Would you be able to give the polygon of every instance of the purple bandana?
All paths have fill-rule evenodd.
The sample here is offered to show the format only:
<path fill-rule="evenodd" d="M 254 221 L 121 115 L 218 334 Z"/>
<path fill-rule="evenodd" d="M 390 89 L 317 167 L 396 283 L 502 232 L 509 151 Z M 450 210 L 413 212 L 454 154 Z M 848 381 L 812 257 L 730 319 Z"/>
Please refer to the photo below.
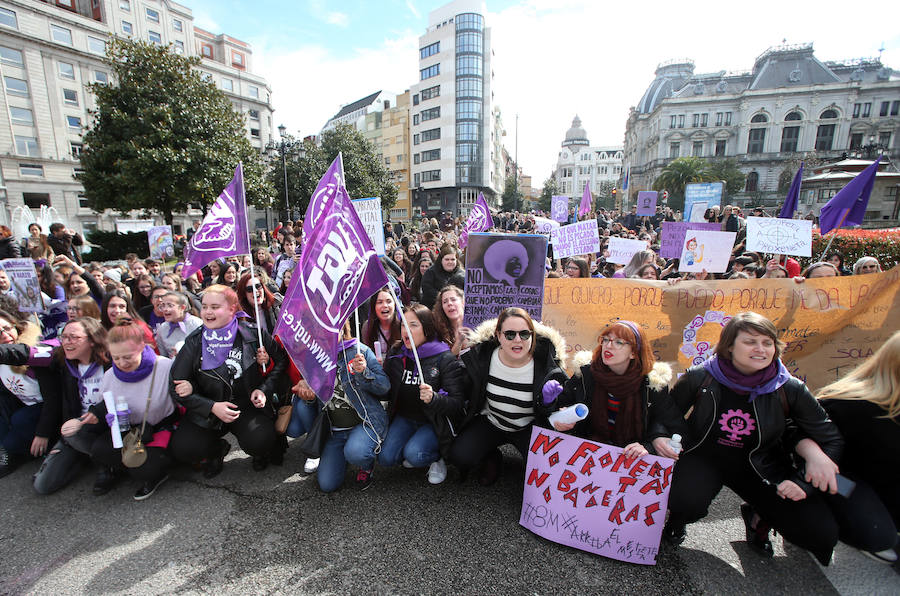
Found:
<path fill-rule="evenodd" d="M 146 344 L 141 354 L 141 361 L 139 365 L 135 370 L 126 372 L 121 370 L 113 363 L 113 372 L 117 379 L 123 382 L 130 383 L 136 383 L 144 379 L 152 372 L 157 356 L 153 349 Z"/>
<path fill-rule="evenodd" d="M 349 349 L 356 345 L 358 339 L 352 338 L 348 340 L 344 340 L 340 342 L 338 347 L 339 353 Z"/>
<path fill-rule="evenodd" d="M 789 372 L 779 359 L 774 359 L 768 367 L 752 375 L 745 375 L 736 369 L 730 360 L 714 356 L 703 364 L 703 368 L 720 383 L 740 394 L 745 395 L 749 394 L 748 401 L 752 403 L 757 396 L 774 392 L 792 377 Z"/>
<path fill-rule="evenodd" d="M 211 370 L 217 368 L 224 363 L 235 341 L 238 331 L 239 323 L 236 315 L 229 324 L 217 329 L 208 329 L 204 324 L 202 334 L 201 370 Z"/>
<path fill-rule="evenodd" d="M 446 343 L 438 340 L 433 340 L 416 347 L 416 351 L 420 359 L 428 358 L 451 350 Z M 400 350 L 391 357 L 400 357 L 414 359 L 413 351 L 402 344 Z"/>
<path fill-rule="evenodd" d="M 66 365 L 71 375 L 76 378 L 79 390 L 79 393 L 82 399 L 86 396 L 87 390 L 84 381 L 94 375 L 100 367 L 100 364 L 95 362 L 90 363 L 87 369 L 83 375 L 79 373 L 77 365 L 73 366 L 69 360 L 66 360 Z"/>
<path fill-rule="evenodd" d="M 166 336 L 167 338 L 171 336 L 176 330 L 180 329 L 185 332 L 186 328 L 183 320 L 179 322 L 169 322 L 169 328 L 168 332 Z"/>

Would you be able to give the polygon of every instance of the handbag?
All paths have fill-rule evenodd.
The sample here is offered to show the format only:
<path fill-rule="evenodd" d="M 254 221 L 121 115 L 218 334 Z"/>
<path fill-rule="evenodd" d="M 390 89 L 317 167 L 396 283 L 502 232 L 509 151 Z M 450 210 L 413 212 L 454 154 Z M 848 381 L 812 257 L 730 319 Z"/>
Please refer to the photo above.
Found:
<path fill-rule="evenodd" d="M 146 448 L 142 441 L 155 380 L 156 367 L 154 363 L 151 379 L 151 383 L 146 404 L 142 423 L 139 429 L 136 427 L 130 429 L 123 438 L 122 457 L 122 462 L 125 467 L 132 468 L 136 468 L 141 466 L 147 461 L 147 455 Z"/>
<path fill-rule="evenodd" d="M 282 406 L 277 409 L 277 414 L 275 422 L 275 429 L 277 434 L 281 435 L 285 434 L 289 425 L 292 416 L 293 408 L 293 404 L 287 404 L 289 405 Z"/>
<path fill-rule="evenodd" d="M 308 458 L 315 459 L 320 458 L 325 444 L 331 436 L 331 423 L 327 411 L 323 408 L 317 416 L 312 426 L 307 433 L 306 437 L 300 447 L 300 451 Z"/>

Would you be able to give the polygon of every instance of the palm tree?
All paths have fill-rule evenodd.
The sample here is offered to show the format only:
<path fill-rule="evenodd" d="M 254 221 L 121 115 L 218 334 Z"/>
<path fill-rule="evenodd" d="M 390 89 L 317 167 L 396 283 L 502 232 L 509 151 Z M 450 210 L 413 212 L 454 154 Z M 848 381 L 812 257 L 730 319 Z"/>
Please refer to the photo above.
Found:
<path fill-rule="evenodd" d="M 684 193 L 686 185 L 691 183 L 712 181 L 713 179 L 708 170 L 707 162 L 701 158 L 693 157 L 682 157 L 674 160 L 665 166 L 661 173 L 653 183 L 654 190 L 667 190 L 669 194 L 669 206 L 677 210 L 682 209 L 684 205 Z"/>

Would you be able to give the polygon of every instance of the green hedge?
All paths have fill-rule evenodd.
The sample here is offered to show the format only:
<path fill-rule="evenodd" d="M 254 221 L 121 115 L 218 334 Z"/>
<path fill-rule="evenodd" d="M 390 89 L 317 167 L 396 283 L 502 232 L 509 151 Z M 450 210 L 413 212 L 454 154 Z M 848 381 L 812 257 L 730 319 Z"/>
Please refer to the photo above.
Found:
<path fill-rule="evenodd" d="M 798 259 L 803 267 L 820 258 L 832 235 L 836 235 L 829 250 L 840 250 L 845 255 L 845 267 L 851 269 L 854 263 L 863 256 L 875 257 L 881 265 L 883 270 L 888 270 L 900 263 L 900 230 L 840 230 L 835 233 L 831 233 L 824 237 L 820 236 L 817 229 L 813 233 L 813 256 L 809 259 L 802 258 Z"/>

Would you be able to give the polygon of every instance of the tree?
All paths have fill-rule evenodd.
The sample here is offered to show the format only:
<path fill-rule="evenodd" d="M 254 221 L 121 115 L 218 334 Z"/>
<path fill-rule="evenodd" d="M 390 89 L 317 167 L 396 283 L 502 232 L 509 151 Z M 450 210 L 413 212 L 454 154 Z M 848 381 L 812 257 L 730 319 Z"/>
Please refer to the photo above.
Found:
<path fill-rule="evenodd" d="M 687 183 L 704 182 L 712 180 L 709 175 L 706 162 L 702 158 L 690 157 L 682 157 L 674 160 L 665 166 L 660 174 L 653 183 L 653 189 L 658 191 L 665 190 L 669 191 L 669 206 L 675 210 L 681 210 L 684 206 L 684 193 Z"/>
<path fill-rule="evenodd" d="M 312 195 L 319 181 L 339 152 L 343 154 L 344 175 L 348 192 L 351 198 L 380 197 L 383 210 L 390 210 L 397 201 L 397 188 L 393 182 L 391 172 L 384 164 L 373 143 L 367 139 L 354 126 L 341 125 L 322 134 L 320 146 L 308 139 L 299 144 L 291 136 L 287 136 L 285 160 L 287 168 L 288 192 L 293 212 L 305 213 Z M 284 197 L 284 175 L 280 155 L 273 155 L 269 178 L 280 197 Z"/>
<path fill-rule="evenodd" d="M 724 181 L 726 196 L 730 196 L 739 193 L 743 190 L 746 179 L 746 176 L 738 167 L 736 160 L 730 159 L 722 159 L 718 160 L 714 160 L 708 163 L 707 171 L 712 181 Z"/>
<path fill-rule="evenodd" d="M 204 81 L 194 67 L 200 63 L 198 57 L 186 58 L 157 45 L 113 38 L 108 44 L 106 60 L 114 74 L 111 84 L 93 83 L 89 87 L 96 97 L 96 109 L 91 111 L 92 122 L 83 136 L 85 147 L 80 159 L 84 171 L 80 176 L 90 208 L 99 211 L 110 209 L 123 213 L 133 210 L 156 211 L 162 214 L 167 224 L 172 224 L 173 213 L 186 212 L 190 204 L 210 205 L 230 181 L 237 163 L 242 161 L 248 201 L 265 206 L 273 191 L 264 176 L 264 164 L 246 136 L 243 116 L 236 111 L 228 98 L 210 82 Z"/>
<path fill-rule="evenodd" d="M 501 196 L 501 209 L 504 211 L 512 211 L 524 209 L 523 200 L 523 194 L 519 191 L 515 174 L 511 174 L 506 177 L 504 190 Z"/>
<path fill-rule="evenodd" d="M 598 199 L 594 202 L 601 208 L 604 208 L 609 210 L 615 208 L 615 200 L 612 194 L 612 189 L 616 187 L 616 183 L 611 181 L 600 181 L 594 191 L 594 196 Z"/>
<path fill-rule="evenodd" d="M 549 178 L 544 181 L 541 195 L 538 201 L 538 209 L 547 213 L 550 213 L 552 208 L 552 196 L 559 194 L 559 189 L 555 177 L 551 175 Z"/>

